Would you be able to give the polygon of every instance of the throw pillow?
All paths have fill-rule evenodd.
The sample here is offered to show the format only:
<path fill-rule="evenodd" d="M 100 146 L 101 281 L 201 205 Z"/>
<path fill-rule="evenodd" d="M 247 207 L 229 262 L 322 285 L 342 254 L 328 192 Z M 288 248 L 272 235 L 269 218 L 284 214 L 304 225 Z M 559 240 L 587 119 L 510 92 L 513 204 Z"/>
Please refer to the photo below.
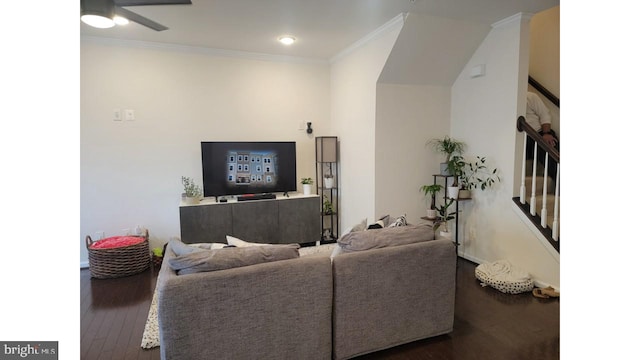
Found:
<path fill-rule="evenodd" d="M 184 243 L 180 240 L 176 238 L 172 238 L 169 242 L 169 245 L 168 245 L 177 256 L 180 256 L 188 254 L 195 252 L 199 252 L 208 251 L 206 250 L 198 247 L 190 246 Z"/>
<path fill-rule="evenodd" d="M 195 252 L 169 259 L 169 264 L 172 269 L 176 271 L 178 275 L 183 275 L 201 272 L 215 271 L 247 266 L 263 263 L 275 261 L 291 259 L 299 257 L 299 244 L 288 244 L 284 245 L 271 245 L 239 247 L 232 247 L 202 252 Z"/>
<path fill-rule="evenodd" d="M 387 227 L 389 225 L 390 221 L 391 218 L 389 214 L 387 214 L 378 219 L 380 222 L 380 219 L 383 223 L 383 227 Z"/>
<path fill-rule="evenodd" d="M 352 227 L 350 232 L 354 232 L 361 231 L 365 230 L 367 226 L 367 218 L 365 218 L 357 224 Z"/>
<path fill-rule="evenodd" d="M 383 220 L 378 220 L 376 223 L 372 224 L 367 227 L 367 230 L 375 229 L 379 229 L 384 228 L 384 224 Z"/>
<path fill-rule="evenodd" d="M 369 249 L 403 245 L 418 242 L 433 240 L 435 239 L 435 235 L 431 226 L 425 225 L 418 225 L 414 226 L 402 226 L 390 227 L 374 231 L 354 232 L 347 234 L 339 239 L 338 243 L 344 252 L 360 251 Z"/>
<path fill-rule="evenodd" d="M 389 227 L 406 226 L 407 226 L 406 215 L 406 214 L 397 218 L 393 223 L 389 224 L 388 228 Z"/>

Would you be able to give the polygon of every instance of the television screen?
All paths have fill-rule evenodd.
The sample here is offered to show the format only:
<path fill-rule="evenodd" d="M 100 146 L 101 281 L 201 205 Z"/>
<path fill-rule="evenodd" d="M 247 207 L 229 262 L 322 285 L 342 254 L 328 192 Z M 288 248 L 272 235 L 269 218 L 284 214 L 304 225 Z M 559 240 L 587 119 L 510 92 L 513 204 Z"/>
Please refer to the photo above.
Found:
<path fill-rule="evenodd" d="M 201 142 L 204 196 L 217 196 L 249 194 L 285 192 L 297 190 L 296 155 L 295 142 Z"/>

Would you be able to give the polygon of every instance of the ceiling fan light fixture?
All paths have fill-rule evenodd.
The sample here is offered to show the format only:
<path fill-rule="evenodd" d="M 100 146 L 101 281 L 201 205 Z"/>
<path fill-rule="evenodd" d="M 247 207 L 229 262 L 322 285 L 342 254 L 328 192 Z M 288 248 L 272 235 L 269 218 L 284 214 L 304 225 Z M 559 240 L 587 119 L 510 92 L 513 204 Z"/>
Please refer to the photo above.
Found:
<path fill-rule="evenodd" d="M 123 17 L 116 15 L 113 19 L 114 23 L 118 25 L 127 25 L 129 22 L 129 20 Z"/>
<path fill-rule="evenodd" d="M 113 27 L 115 23 L 113 19 L 115 15 L 115 5 L 113 0 L 83 0 L 81 3 L 81 21 L 91 26 L 98 28 L 108 28 Z"/>
<path fill-rule="evenodd" d="M 109 28 L 114 27 L 115 23 L 112 19 L 99 15 L 86 14 L 81 16 L 81 21 L 93 27 L 100 28 Z"/>
<path fill-rule="evenodd" d="M 287 35 L 286 35 L 278 38 L 278 41 L 285 45 L 289 45 L 293 44 L 296 40 L 295 37 Z"/>

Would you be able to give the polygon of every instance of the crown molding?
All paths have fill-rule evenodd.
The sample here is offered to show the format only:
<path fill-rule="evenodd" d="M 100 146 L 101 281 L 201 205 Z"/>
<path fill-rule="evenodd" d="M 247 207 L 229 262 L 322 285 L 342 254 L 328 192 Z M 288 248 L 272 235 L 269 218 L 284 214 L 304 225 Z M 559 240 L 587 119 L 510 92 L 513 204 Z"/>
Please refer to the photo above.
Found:
<path fill-rule="evenodd" d="M 370 33 L 365 36 L 346 48 L 341 51 L 329 59 L 329 63 L 332 64 L 350 54 L 374 40 L 382 36 L 395 29 L 404 25 L 405 20 L 407 16 L 407 13 L 401 13 L 389 21 Z"/>
<path fill-rule="evenodd" d="M 119 39 L 113 38 L 81 35 L 81 42 L 91 43 L 112 46 L 147 49 L 184 53 L 191 53 L 223 57 L 262 61 L 292 63 L 305 64 L 328 65 L 328 60 L 319 58 L 311 58 L 288 56 L 231 50 L 191 46 L 168 43 L 164 43 L 144 41 Z"/>

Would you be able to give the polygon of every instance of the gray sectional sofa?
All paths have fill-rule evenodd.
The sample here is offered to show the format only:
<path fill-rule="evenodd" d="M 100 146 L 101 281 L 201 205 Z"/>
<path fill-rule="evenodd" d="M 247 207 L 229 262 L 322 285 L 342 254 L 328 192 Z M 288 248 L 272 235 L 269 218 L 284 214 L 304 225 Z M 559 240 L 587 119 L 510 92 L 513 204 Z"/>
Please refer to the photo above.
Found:
<path fill-rule="evenodd" d="M 430 227 L 417 227 L 414 233 L 419 235 L 415 242 L 407 241 L 407 229 L 396 230 L 384 229 L 361 232 L 340 243 L 342 253 L 334 257 L 321 254 L 215 271 L 178 275 L 168 264 L 176 255 L 168 246 L 157 283 L 161 357 L 166 360 L 173 359 L 345 359 L 452 331 L 455 297 L 456 254 L 454 245 L 449 240 L 433 240 L 433 232 Z M 401 232 L 406 234 L 398 244 L 389 245 L 388 239 Z"/>

